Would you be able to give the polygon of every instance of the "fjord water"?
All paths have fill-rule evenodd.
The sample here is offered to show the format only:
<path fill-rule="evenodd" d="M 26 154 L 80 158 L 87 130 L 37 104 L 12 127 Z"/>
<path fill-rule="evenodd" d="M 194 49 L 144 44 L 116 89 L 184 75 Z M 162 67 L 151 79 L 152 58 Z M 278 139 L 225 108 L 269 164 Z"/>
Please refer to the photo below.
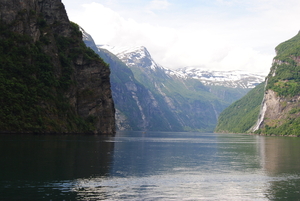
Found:
<path fill-rule="evenodd" d="M 77 135 L 0 135 L 0 200 L 298 200 L 300 196 L 300 138 L 255 136 L 249 135 L 201 133 L 119 132 L 115 137 L 109 137 Z"/>

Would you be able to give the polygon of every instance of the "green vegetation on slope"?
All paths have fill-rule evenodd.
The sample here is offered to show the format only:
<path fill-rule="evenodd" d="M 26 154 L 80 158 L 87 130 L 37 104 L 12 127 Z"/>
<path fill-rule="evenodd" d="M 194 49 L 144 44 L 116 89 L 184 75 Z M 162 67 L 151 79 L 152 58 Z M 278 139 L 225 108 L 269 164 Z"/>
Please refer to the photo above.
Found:
<path fill-rule="evenodd" d="M 276 135 L 295 135 L 299 136 L 300 124 L 300 105 L 298 102 L 298 98 L 300 94 L 300 32 L 297 35 L 289 40 L 282 43 L 276 47 L 277 56 L 275 57 L 269 74 L 267 78 L 268 82 L 267 83 L 266 90 L 271 90 L 276 93 L 278 100 L 272 99 L 272 104 L 270 101 L 269 105 L 274 105 L 280 113 L 277 114 L 273 112 L 267 111 L 272 109 L 268 107 L 263 120 L 260 129 L 255 132 L 259 134 Z M 250 129 L 257 120 L 260 104 L 263 97 L 263 87 L 261 86 L 255 89 L 242 99 L 236 102 L 224 111 L 220 116 L 218 125 L 215 132 L 228 132 L 243 133 Z M 252 94 L 256 90 L 259 94 Z"/>
<path fill-rule="evenodd" d="M 168 118 L 171 125 L 175 127 L 174 130 L 179 131 L 188 131 L 211 132 L 213 131 L 217 122 L 217 116 L 228 104 L 217 98 L 214 94 L 210 93 L 208 88 L 202 84 L 199 80 L 191 79 L 182 79 L 174 77 L 170 77 L 166 74 L 162 70 L 158 69 L 152 72 L 148 69 L 141 68 L 137 66 L 131 67 L 136 79 L 143 85 L 152 92 L 154 96 L 160 97 L 160 101 L 164 113 Z M 162 121 L 157 121 L 158 125 L 162 123 Z"/>
<path fill-rule="evenodd" d="M 287 41 L 282 43 L 276 47 L 277 56 L 274 58 L 275 60 L 271 69 L 271 73 L 269 74 L 268 79 L 267 90 L 270 89 L 278 93 L 278 95 L 283 97 L 299 95 L 300 91 L 300 67 L 299 63 L 300 55 L 300 32 L 294 37 Z"/>
<path fill-rule="evenodd" d="M 256 87 L 252 90 L 245 96 L 239 100 L 235 102 L 223 111 L 220 115 L 218 120 L 218 124 L 214 132 L 242 133 L 246 132 L 256 123 L 259 113 L 264 93 L 264 89 L 265 83 L 262 83 Z"/>
<path fill-rule="evenodd" d="M 290 39 L 280 44 L 275 48 L 277 53 L 277 57 L 276 55 L 275 59 L 278 59 L 284 62 L 285 62 L 288 57 L 293 56 L 300 56 L 300 31 L 297 35 Z"/>
<path fill-rule="evenodd" d="M 300 33 L 289 40 L 282 43 L 276 47 L 277 56 L 275 58 L 272 66 L 271 71 L 268 77 L 268 83 L 266 87 L 267 90 L 272 90 L 281 98 L 280 105 L 281 114 L 274 117 L 268 117 L 263 120 L 263 125 L 256 133 L 260 134 L 275 135 L 295 135 L 299 136 L 300 126 L 300 106 L 297 100 L 300 93 Z"/>
<path fill-rule="evenodd" d="M 47 25 L 44 20 L 39 20 L 39 28 L 43 34 L 39 40 L 35 42 L 29 35 L 23 35 L 10 31 L 11 26 L 0 23 L 0 61 L 1 65 L 0 72 L 0 130 L 3 132 L 68 132 L 85 132 L 93 130 L 94 118 L 90 117 L 84 119 L 78 116 L 70 104 L 68 99 L 65 94 L 70 87 L 77 85 L 72 77 L 74 70 L 71 64 L 74 59 L 81 55 L 87 60 L 100 60 L 99 56 L 85 46 L 81 39 L 81 33 L 77 24 L 71 23 L 72 34 L 71 38 L 51 34 L 51 27 Z M 57 49 L 57 54 L 58 58 L 55 62 L 53 58 L 54 51 L 49 53 L 49 50 Z M 30 16 L 33 20 L 38 17 L 34 12 L 30 12 Z M 23 16 L 20 12 L 20 20 Z M 60 72 L 56 72 L 59 68 Z M 59 22 L 55 25 L 58 26 Z"/>
<path fill-rule="evenodd" d="M 285 136 L 289 135 L 300 136 L 300 124 L 299 109 L 296 110 L 298 110 L 297 115 L 292 115 L 288 118 L 289 119 L 282 124 L 277 126 L 270 126 L 266 125 L 264 128 L 260 129 L 255 132 L 256 134 L 275 135 Z"/>
<path fill-rule="evenodd" d="M 227 104 L 228 106 L 234 102 L 238 100 L 247 94 L 251 89 L 247 88 L 232 88 L 221 86 L 206 86 L 208 87 L 210 92 L 216 96 L 221 100 Z"/>

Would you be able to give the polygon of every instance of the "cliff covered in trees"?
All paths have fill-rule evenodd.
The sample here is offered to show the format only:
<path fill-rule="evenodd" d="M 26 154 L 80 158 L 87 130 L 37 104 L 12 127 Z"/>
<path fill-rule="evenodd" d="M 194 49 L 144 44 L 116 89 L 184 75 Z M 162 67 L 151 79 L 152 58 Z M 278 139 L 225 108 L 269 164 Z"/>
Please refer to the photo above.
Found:
<path fill-rule="evenodd" d="M 113 134 L 115 130 L 114 107 L 109 81 L 110 69 L 106 63 L 82 42 L 82 34 L 76 24 L 70 22 L 63 5 L 60 0 L 1 0 L 0 5 L 0 60 L 1 64 L 0 73 L 0 132 L 45 133 L 84 133 Z"/>
<path fill-rule="evenodd" d="M 253 89 L 259 93 L 253 93 L 241 107 L 236 107 L 240 102 L 235 103 L 223 112 L 220 116 L 216 131 L 220 132 L 224 131 L 229 132 L 241 132 L 237 128 L 242 126 L 240 121 L 247 122 L 248 124 L 253 124 L 248 132 L 254 132 L 258 134 L 271 135 L 288 135 L 299 136 L 300 124 L 300 32 L 297 35 L 289 40 L 282 43 L 276 47 L 276 54 L 277 54 L 273 60 L 272 66 L 270 72 L 266 78 L 263 95 L 262 97 L 258 89 Z M 247 118 L 254 115 L 248 115 L 255 111 L 256 115 L 256 124 L 252 118 Z M 247 112 L 242 113 L 238 111 L 246 111 L 250 104 L 252 109 Z M 228 119 L 228 114 L 230 114 L 230 119 Z M 260 110 L 256 110 L 259 106 Z M 245 133 L 247 130 L 243 130 Z"/>
<path fill-rule="evenodd" d="M 277 54 L 273 61 L 273 63 L 269 74 L 266 79 L 266 88 L 259 118 L 253 129 L 256 133 L 272 135 L 299 135 L 300 125 L 300 32 L 297 35 L 289 40 L 284 42 L 277 46 L 275 50 Z"/>

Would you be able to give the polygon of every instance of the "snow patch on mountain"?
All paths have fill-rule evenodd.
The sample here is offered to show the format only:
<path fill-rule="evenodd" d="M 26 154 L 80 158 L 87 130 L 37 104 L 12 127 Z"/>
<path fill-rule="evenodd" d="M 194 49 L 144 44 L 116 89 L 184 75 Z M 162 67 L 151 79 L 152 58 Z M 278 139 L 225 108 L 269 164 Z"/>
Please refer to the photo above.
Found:
<path fill-rule="evenodd" d="M 93 39 L 90 34 L 89 34 L 81 27 L 79 27 L 81 32 L 82 32 L 82 40 L 85 41 L 93 41 Z"/>
<path fill-rule="evenodd" d="M 136 65 L 139 65 L 145 68 L 148 68 L 155 71 L 155 70 L 160 69 L 164 69 L 164 68 L 155 62 L 148 51 L 144 46 L 126 47 L 118 47 L 107 45 L 97 45 L 98 48 L 105 49 L 116 55 L 119 59 L 123 61 L 128 67 L 132 67 Z"/>
<path fill-rule="evenodd" d="M 115 55 L 124 54 L 128 53 L 142 51 L 140 50 L 145 49 L 145 47 L 141 46 L 126 46 L 120 47 L 108 45 L 97 45 L 98 48 L 105 49 L 109 51 Z"/>
<path fill-rule="evenodd" d="M 238 71 L 217 71 L 200 68 L 194 67 L 185 67 L 187 68 L 182 68 L 175 70 L 172 71 L 174 72 L 168 71 L 169 74 L 174 75 L 178 77 L 187 79 L 188 78 L 197 79 L 201 81 L 204 85 L 208 85 L 223 86 L 234 88 L 253 88 L 260 83 L 264 82 L 265 76 L 265 75 L 260 74 L 256 74 L 244 71 L 236 70 Z"/>
<path fill-rule="evenodd" d="M 204 85 L 209 86 L 221 86 L 233 88 L 253 88 L 264 81 L 266 75 L 256 74 L 252 73 L 243 71 L 219 71 L 211 70 L 203 68 L 195 67 L 187 67 L 174 70 L 165 68 L 157 64 L 152 58 L 150 54 L 146 48 L 142 46 L 136 47 L 118 47 L 107 45 L 98 45 L 97 48 L 105 49 L 116 55 L 119 59 L 123 61 L 128 67 L 139 66 L 145 68 L 150 69 L 154 71 L 158 69 L 162 69 L 165 73 L 170 76 L 174 76 L 181 79 L 196 79 L 201 81 Z"/>

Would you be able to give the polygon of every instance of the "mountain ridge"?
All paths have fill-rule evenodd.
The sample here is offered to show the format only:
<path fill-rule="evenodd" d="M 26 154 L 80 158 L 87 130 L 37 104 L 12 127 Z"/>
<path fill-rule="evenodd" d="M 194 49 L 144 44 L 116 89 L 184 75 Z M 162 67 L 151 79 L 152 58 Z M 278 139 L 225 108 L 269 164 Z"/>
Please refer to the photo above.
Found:
<path fill-rule="evenodd" d="M 238 88 L 251 89 L 264 81 L 266 75 L 255 73 L 248 72 L 240 70 L 220 71 L 207 69 L 199 67 L 187 67 L 175 69 L 170 69 L 163 67 L 152 60 L 153 64 L 151 65 L 151 69 L 154 70 L 157 68 L 163 69 L 168 75 L 172 76 L 176 76 L 183 79 L 188 79 L 188 78 L 200 80 L 205 86 L 223 86 L 231 88 Z M 145 46 L 125 47 L 119 47 L 107 45 L 97 45 L 98 48 L 106 49 L 116 55 L 121 60 L 125 58 L 125 54 L 127 58 L 134 56 L 129 54 L 133 54 L 137 55 L 140 54 L 141 57 L 152 57 L 148 51 Z M 133 66 L 135 63 L 131 63 L 132 59 L 129 59 L 125 62 L 127 66 Z"/>
<path fill-rule="evenodd" d="M 128 66 L 133 73 L 136 80 L 149 91 L 151 91 L 152 96 L 161 97 L 159 102 L 156 98 L 157 105 L 164 103 L 164 108 L 168 110 L 168 113 L 175 118 L 177 122 L 176 124 L 183 127 L 181 131 L 188 131 L 193 130 L 204 131 L 208 131 L 212 132 L 219 114 L 224 108 L 237 99 L 244 95 L 249 89 L 248 85 L 245 86 L 247 87 L 239 88 L 240 86 L 229 87 L 209 85 L 204 85 L 199 79 L 177 71 L 165 68 L 155 62 L 146 48 L 142 46 L 141 47 L 121 48 L 105 45 L 97 45 L 98 50 L 104 50 L 103 48 L 114 53 L 122 62 Z M 206 130 L 203 128 L 207 127 Z"/>
<path fill-rule="evenodd" d="M 86 31 L 83 35 L 85 44 L 91 48 L 105 60 L 111 66 L 111 80 L 113 96 L 116 107 L 116 119 L 118 130 L 145 130 L 168 131 L 189 131 L 212 132 L 217 124 L 218 115 L 228 106 L 233 102 L 243 96 L 256 84 L 264 80 L 260 74 L 258 81 L 250 84 L 224 86 L 220 84 L 212 85 L 202 83 L 199 77 L 192 76 L 186 73 L 184 77 L 182 72 L 166 68 L 155 62 L 147 48 L 143 46 L 131 47 L 117 47 L 106 45 L 96 45 L 91 36 Z M 209 71 L 209 76 L 204 76 L 205 79 L 215 76 L 218 80 L 222 79 L 228 82 L 229 76 L 225 77 L 224 73 L 214 72 Z M 204 71 L 202 68 L 201 72 L 206 75 L 208 70 Z M 235 73 L 233 72 L 226 72 L 228 75 Z M 245 75 L 242 72 L 238 75 Z"/>

